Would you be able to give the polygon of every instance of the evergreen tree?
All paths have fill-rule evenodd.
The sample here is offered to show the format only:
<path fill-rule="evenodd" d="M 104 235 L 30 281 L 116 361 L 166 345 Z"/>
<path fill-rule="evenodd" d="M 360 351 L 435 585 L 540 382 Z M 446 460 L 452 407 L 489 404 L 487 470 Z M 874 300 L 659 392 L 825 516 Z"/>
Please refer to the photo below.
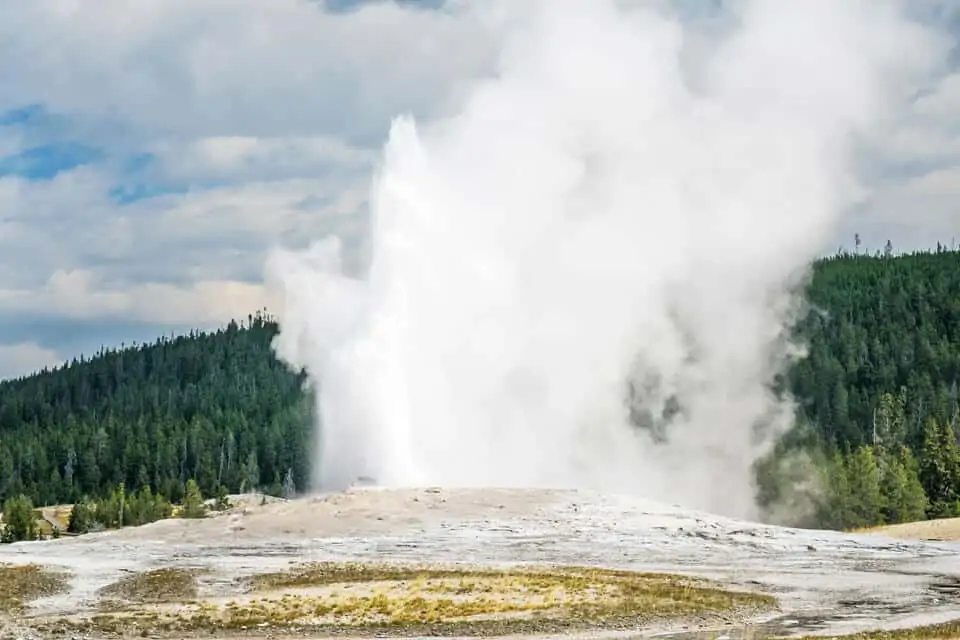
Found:
<path fill-rule="evenodd" d="M 901 513 L 901 522 L 911 522 L 925 519 L 928 506 L 928 499 L 919 478 L 919 466 L 910 449 L 902 446 L 898 460 L 903 471 L 904 477 Z"/>
<path fill-rule="evenodd" d="M 882 510 L 884 522 L 892 524 L 920 520 L 926 516 L 927 499 L 917 473 L 916 463 L 907 447 L 900 447 L 899 456 L 885 454 L 882 468 L 880 485 L 883 506 Z"/>
<path fill-rule="evenodd" d="M 94 512 L 88 500 L 84 498 L 73 506 L 69 517 L 67 531 L 71 533 L 80 534 L 86 533 L 90 531 L 94 522 Z"/>
<path fill-rule="evenodd" d="M 851 495 L 845 463 L 839 451 L 835 451 L 832 457 L 823 469 L 821 483 L 824 487 L 824 496 L 818 515 L 818 519 L 822 526 L 838 530 L 846 528 L 851 502 Z"/>
<path fill-rule="evenodd" d="M 928 516 L 932 518 L 947 517 L 956 515 L 957 489 L 957 481 L 960 476 L 960 456 L 950 425 L 941 426 L 934 417 L 928 417 L 924 428 L 922 454 L 919 466 L 919 476 L 929 502 Z"/>
<path fill-rule="evenodd" d="M 880 484 L 880 476 L 872 446 L 865 445 L 860 447 L 846 459 L 846 476 L 849 489 L 850 501 L 846 512 L 845 523 L 849 528 L 859 528 L 868 527 L 883 523 L 883 502 Z"/>
<path fill-rule="evenodd" d="M 207 511 L 200 488 L 195 480 L 191 479 L 187 481 L 184 500 L 181 513 L 181 517 L 186 518 L 201 518 L 205 516 Z"/>
<path fill-rule="evenodd" d="M 4 526 L 0 541 L 8 543 L 36 539 L 37 535 L 36 520 L 33 504 L 28 497 L 22 495 L 9 498 L 4 502 L 3 511 L 3 518 Z"/>
<path fill-rule="evenodd" d="M 880 396 L 877 408 L 874 413 L 873 428 L 874 446 L 879 445 L 888 448 L 894 448 L 905 443 L 907 429 L 906 406 L 906 391 L 904 387 L 896 397 L 891 393 L 885 393 Z"/>
<path fill-rule="evenodd" d="M 231 506 L 227 490 L 224 484 L 219 484 L 217 492 L 215 506 L 215 510 L 220 511 L 228 510 Z"/>

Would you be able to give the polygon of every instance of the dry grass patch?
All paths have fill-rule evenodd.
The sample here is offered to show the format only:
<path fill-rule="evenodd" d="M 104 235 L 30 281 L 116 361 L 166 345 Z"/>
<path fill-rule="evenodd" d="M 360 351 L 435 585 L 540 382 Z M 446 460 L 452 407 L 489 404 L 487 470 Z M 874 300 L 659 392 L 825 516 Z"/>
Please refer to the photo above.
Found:
<path fill-rule="evenodd" d="M 895 538 L 904 539 L 945 541 L 960 540 L 960 518 L 946 518 L 872 527 L 854 530 L 853 533 L 873 533 Z"/>
<path fill-rule="evenodd" d="M 154 606 L 93 617 L 79 623 L 80 629 L 115 632 L 133 629 L 176 632 L 237 630 L 258 628 L 307 629 L 317 632 L 376 632 L 394 635 L 496 635 L 510 633 L 556 632 L 580 629 L 630 627 L 648 620 L 695 616 L 728 615 L 776 608 L 776 600 L 767 595 L 729 591 L 700 580 L 668 575 L 581 568 L 552 568 L 497 570 L 348 563 L 322 563 L 299 566 L 288 571 L 251 576 L 245 580 L 246 594 L 228 602 L 190 602 L 173 607 Z M 172 602 L 172 598 L 154 598 L 152 602 Z"/>
<path fill-rule="evenodd" d="M 59 505 L 43 508 L 42 511 L 48 516 L 58 522 L 60 530 L 66 532 L 73 509 L 74 505 L 71 504 L 67 505 Z"/>
<path fill-rule="evenodd" d="M 68 574 L 34 564 L 18 565 L 0 564 L 0 613 L 12 613 L 21 611 L 30 601 L 60 593 L 66 589 Z"/>
<path fill-rule="evenodd" d="M 115 604 L 119 602 L 136 603 L 170 603 L 190 601 L 197 597 L 197 580 L 198 570 L 182 568 L 165 568 L 127 575 L 115 582 L 100 589 L 99 594 L 108 604 Z"/>

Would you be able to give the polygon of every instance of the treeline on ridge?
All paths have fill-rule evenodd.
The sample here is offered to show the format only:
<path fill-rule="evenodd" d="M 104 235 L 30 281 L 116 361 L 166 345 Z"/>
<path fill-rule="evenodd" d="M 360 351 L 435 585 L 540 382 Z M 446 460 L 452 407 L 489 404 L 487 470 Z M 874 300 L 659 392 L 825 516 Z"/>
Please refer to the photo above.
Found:
<path fill-rule="evenodd" d="M 270 346 L 278 327 L 265 312 L 213 332 L 197 332 L 148 344 L 109 349 L 24 378 L 0 383 L 0 501 L 24 494 L 37 506 L 106 498 L 122 484 L 133 494 L 144 487 L 167 502 L 180 502 L 191 478 L 205 496 L 259 489 L 281 496 L 306 486 L 309 476 L 312 400 L 303 390 L 304 376 L 293 373 L 274 356 Z M 960 252 L 940 249 L 935 252 L 874 256 L 843 254 L 816 262 L 807 293 L 811 308 L 796 330 L 809 352 L 780 382 L 798 401 L 798 428 L 783 441 L 779 455 L 802 449 L 809 452 L 824 491 L 816 495 L 816 509 L 807 525 L 845 528 L 960 514 L 960 457 L 956 439 L 960 407 Z M 760 497 L 770 503 L 780 498 L 782 478 L 760 464 Z"/>
<path fill-rule="evenodd" d="M 960 516 L 960 453 L 956 442 L 960 408 L 960 252 L 938 246 L 936 251 L 892 256 L 889 245 L 883 255 L 872 256 L 844 253 L 816 262 L 805 296 L 811 308 L 797 327 L 798 337 L 807 348 L 807 355 L 790 369 L 782 383 L 798 403 L 797 426 L 781 445 L 780 455 L 799 449 L 812 453 L 821 488 L 812 517 L 802 525 L 847 529 L 928 518 Z M 773 501 L 780 497 L 776 479 L 760 475 L 761 496 Z"/>
<path fill-rule="evenodd" d="M 263 312 L 214 332 L 200 332 L 117 349 L 103 349 L 90 359 L 78 358 L 56 369 L 0 383 L 0 502 L 11 495 L 26 494 L 35 505 L 74 503 L 85 497 L 106 497 L 122 483 L 132 492 L 148 485 L 154 493 L 174 502 L 182 500 L 188 479 L 195 479 L 204 495 L 216 495 L 221 486 L 232 492 L 262 489 L 280 496 L 285 486 L 305 487 L 308 481 L 312 400 L 303 390 L 304 376 L 295 374 L 275 358 L 270 346 L 278 326 Z"/>

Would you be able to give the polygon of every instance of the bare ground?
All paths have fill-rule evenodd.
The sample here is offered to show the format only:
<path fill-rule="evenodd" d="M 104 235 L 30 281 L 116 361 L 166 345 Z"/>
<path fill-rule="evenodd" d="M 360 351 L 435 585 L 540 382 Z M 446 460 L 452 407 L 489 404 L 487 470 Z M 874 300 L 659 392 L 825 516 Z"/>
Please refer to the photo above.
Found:
<path fill-rule="evenodd" d="M 37 564 L 70 574 L 63 589 L 30 602 L 26 610 L 0 617 L 0 637 L 47 637 L 50 621 L 88 617 L 103 608 L 105 596 L 128 576 L 159 569 L 183 569 L 198 577 L 192 597 L 201 603 L 245 598 L 244 576 L 283 571 L 301 563 L 362 561 L 488 567 L 576 565 L 704 577 L 733 589 L 774 595 L 779 602 L 779 612 L 740 612 L 613 626 L 604 634 L 630 638 L 654 634 L 709 635 L 797 635 L 850 633 L 879 628 L 903 628 L 960 618 L 960 543 L 899 540 L 900 530 L 863 534 L 795 530 L 735 521 L 627 497 L 572 491 L 514 490 L 395 490 L 359 489 L 350 492 L 262 506 L 248 506 L 204 520 L 168 520 L 137 528 L 0 547 L 0 563 Z M 308 630 L 294 631 L 252 629 L 218 632 L 216 637 L 317 637 Z M 109 631 L 88 629 L 68 637 L 116 637 Z M 160 629 L 143 629 L 145 637 L 160 635 Z M 597 629 L 589 637 L 603 636 Z"/>

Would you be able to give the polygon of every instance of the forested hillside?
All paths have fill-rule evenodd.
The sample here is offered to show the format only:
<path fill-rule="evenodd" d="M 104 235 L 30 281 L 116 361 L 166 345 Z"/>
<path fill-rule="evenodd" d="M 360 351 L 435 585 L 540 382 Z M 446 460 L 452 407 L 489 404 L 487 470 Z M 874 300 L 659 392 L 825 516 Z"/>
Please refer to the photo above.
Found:
<path fill-rule="evenodd" d="M 0 384 L 0 500 L 23 492 L 37 504 L 73 502 L 84 495 L 101 496 L 123 481 L 130 490 L 146 483 L 169 499 L 179 500 L 188 479 L 195 478 L 205 495 L 212 495 L 221 484 L 231 491 L 271 485 L 277 493 L 285 481 L 303 488 L 309 477 L 310 400 L 301 390 L 303 381 L 273 357 L 270 343 L 278 328 L 261 314 L 213 333 L 197 333 L 126 348 L 103 350 L 91 358 L 75 360 L 58 369 Z"/>
<path fill-rule="evenodd" d="M 130 493 L 145 485 L 169 500 L 179 500 L 189 479 L 195 479 L 204 495 L 262 487 L 275 494 L 306 486 L 309 476 L 311 400 L 302 390 L 303 376 L 294 375 L 272 355 L 270 343 L 278 328 L 269 318 L 258 314 L 213 333 L 199 333 L 106 351 L 27 378 L 0 383 L 0 501 L 23 493 L 36 504 L 52 504 L 111 495 L 121 482 Z M 823 486 L 811 524 L 841 528 L 960 513 L 960 457 L 956 436 L 960 411 L 960 252 L 939 250 L 934 253 L 875 257 L 844 255 L 816 262 L 808 292 L 811 310 L 797 329 L 810 351 L 779 383 L 798 400 L 799 426 L 779 454 L 803 449 L 811 453 Z M 761 467 L 762 493 L 766 499 L 776 499 L 779 487 Z"/>
<path fill-rule="evenodd" d="M 795 436 L 819 455 L 825 492 L 813 524 L 839 528 L 856 527 L 921 518 L 960 515 L 960 459 L 956 436 L 960 411 L 960 252 L 939 250 L 894 257 L 842 255 L 816 262 L 807 294 L 811 309 L 797 330 L 809 352 L 789 373 L 787 386 L 799 404 L 799 427 Z"/>
<path fill-rule="evenodd" d="M 872 443 L 874 416 L 882 393 L 906 394 L 907 424 L 898 425 L 899 433 L 887 435 L 912 446 L 921 445 L 924 423 L 929 416 L 944 424 L 956 418 L 960 377 L 960 252 L 941 251 L 886 259 L 850 256 L 832 258 L 817 263 L 807 297 L 814 308 L 799 328 L 810 354 L 791 371 L 791 389 L 803 403 L 803 414 L 817 424 L 823 437 L 854 445 Z"/>

